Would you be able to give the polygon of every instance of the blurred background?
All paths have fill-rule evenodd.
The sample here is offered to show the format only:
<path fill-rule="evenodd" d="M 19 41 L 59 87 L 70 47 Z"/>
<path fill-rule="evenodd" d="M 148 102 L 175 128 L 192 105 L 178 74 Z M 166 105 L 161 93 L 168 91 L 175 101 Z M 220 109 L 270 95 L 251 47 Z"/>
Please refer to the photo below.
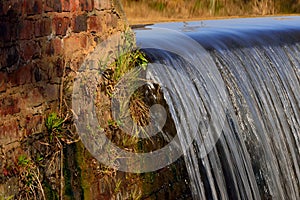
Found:
<path fill-rule="evenodd" d="M 249 16 L 253 17 L 255 16 L 276 15 L 295 14 L 300 13 L 300 0 L 121 0 L 121 2 L 127 18 L 130 24 L 148 23 L 152 22 L 167 21 L 177 21 L 208 18 L 238 17 Z"/>

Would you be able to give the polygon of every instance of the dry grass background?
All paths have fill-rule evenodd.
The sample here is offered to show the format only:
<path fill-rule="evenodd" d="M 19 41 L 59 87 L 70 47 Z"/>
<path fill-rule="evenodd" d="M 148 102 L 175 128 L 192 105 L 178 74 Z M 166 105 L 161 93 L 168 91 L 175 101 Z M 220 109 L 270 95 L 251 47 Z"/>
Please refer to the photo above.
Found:
<path fill-rule="evenodd" d="M 126 16 L 130 24 L 164 21 L 171 21 L 195 19 L 209 18 L 226 17 L 257 16 L 285 14 L 293 14 L 300 13 L 300 0 L 121 0 Z"/>

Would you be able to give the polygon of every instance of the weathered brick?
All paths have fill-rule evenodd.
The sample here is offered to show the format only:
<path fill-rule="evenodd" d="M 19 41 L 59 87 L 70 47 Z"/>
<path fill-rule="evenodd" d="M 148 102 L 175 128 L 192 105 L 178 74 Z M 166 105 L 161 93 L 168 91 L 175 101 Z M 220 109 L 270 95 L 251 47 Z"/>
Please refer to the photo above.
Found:
<path fill-rule="evenodd" d="M 0 101 L 1 102 L 0 109 L 0 116 L 14 115 L 15 114 L 20 112 L 20 109 L 18 103 L 18 98 L 14 98 L 10 96 L 9 96 L 5 98 L 4 98 L 1 100 Z"/>
<path fill-rule="evenodd" d="M 62 10 L 63 12 L 67 12 L 71 11 L 71 8 L 72 0 L 61 0 Z"/>
<path fill-rule="evenodd" d="M 85 57 L 83 56 L 81 57 L 80 57 L 73 61 L 71 65 L 70 64 L 70 69 L 73 71 L 78 71 L 80 67 L 81 67 Z"/>
<path fill-rule="evenodd" d="M 22 12 L 22 6 L 23 2 L 19 0 L 1 0 L 0 3 L 0 16 L 8 15 L 12 15 L 16 16 L 21 14 Z"/>
<path fill-rule="evenodd" d="M 0 38 L 4 40 L 5 41 L 9 40 L 10 37 L 9 34 L 10 36 L 9 32 L 10 34 L 9 27 L 9 23 L 7 22 L 0 22 Z"/>
<path fill-rule="evenodd" d="M 20 43 L 20 52 L 19 52 L 22 59 L 27 62 L 33 58 L 40 57 L 41 53 L 41 50 L 39 44 L 36 42 L 31 40 L 29 41 L 24 41 Z"/>
<path fill-rule="evenodd" d="M 75 11 L 79 10 L 80 6 L 79 5 L 79 0 L 70 0 L 70 10 L 71 12 L 75 12 Z"/>
<path fill-rule="evenodd" d="M 5 55 L 6 51 L 7 50 L 2 50 L 0 53 L 4 55 L 2 56 L 0 56 L 0 70 L 6 70 L 7 66 L 8 68 L 7 64 L 6 59 L 7 61 L 7 56 Z"/>
<path fill-rule="evenodd" d="M 6 144 L 11 141 L 12 141 L 18 137 L 19 136 L 18 131 L 19 133 L 19 129 L 17 120 L 11 119 L 12 120 L 7 120 L 4 124 L 0 126 L 0 144 Z"/>
<path fill-rule="evenodd" d="M 25 94 L 23 105 L 24 105 L 28 108 L 37 106 L 43 103 L 44 101 L 45 103 L 45 100 L 42 94 L 43 88 L 34 88 L 31 90 L 29 90 L 27 94 Z"/>
<path fill-rule="evenodd" d="M 6 46 L 10 44 L 6 42 L 17 40 L 16 39 L 16 36 L 17 24 L 13 22 L 0 22 L 0 37 L 5 43 L 4 42 L 2 46 Z"/>
<path fill-rule="evenodd" d="M 48 40 L 42 43 L 41 44 L 42 55 L 45 56 L 53 56 L 54 54 L 54 49 L 52 48 L 51 39 L 49 42 Z"/>
<path fill-rule="evenodd" d="M 31 65 L 30 63 L 26 65 L 18 68 L 14 73 L 8 75 L 8 80 L 12 86 L 18 86 L 33 82 L 32 81 L 32 63 Z"/>
<path fill-rule="evenodd" d="M 2 56 L 0 56 L 0 70 L 5 70 L 8 65 L 7 64 L 7 60 L 8 56 L 9 48 L 2 48 L 0 52 Z"/>
<path fill-rule="evenodd" d="M 113 6 L 112 5 L 112 1 L 110 0 L 95 0 L 95 2 L 99 1 L 100 3 L 100 8 L 102 9 L 106 9 L 107 10 L 112 8 Z"/>
<path fill-rule="evenodd" d="M 105 15 L 106 21 L 107 26 L 112 28 L 116 28 L 118 23 L 118 16 L 114 14 L 107 14 L 109 15 Z"/>
<path fill-rule="evenodd" d="M 94 6 L 94 1 L 92 0 L 80 0 L 80 7 L 82 11 L 92 11 Z"/>
<path fill-rule="evenodd" d="M 100 32 L 104 30 L 106 18 L 93 16 L 89 19 L 87 16 L 91 14 L 81 15 L 90 11 L 97 7 L 100 11 L 111 6 L 110 0 L 4 0 L 0 0 L 0 13 L 1 17 L 0 28 L 0 36 L 6 43 L 1 45 L 0 70 L 0 144 L 4 144 L 1 139 L 3 135 L 9 140 L 13 138 L 19 139 L 21 134 L 25 132 L 29 134 L 44 129 L 44 110 L 51 108 L 56 108 L 57 104 L 55 105 L 59 97 L 59 86 L 61 77 L 63 76 L 65 59 L 73 58 L 66 74 L 74 73 L 74 65 L 78 69 L 85 55 L 88 51 L 86 50 L 92 37 L 84 32 L 88 30 L 91 32 Z M 72 31 L 79 34 L 71 33 L 68 37 L 64 37 L 70 26 L 70 19 L 73 14 Z M 21 92 L 18 94 L 10 95 L 16 91 Z M 63 13 L 57 14 L 57 12 L 72 12 L 70 13 Z"/>
<path fill-rule="evenodd" d="M 51 61 L 48 60 L 44 58 L 45 59 L 39 60 L 35 60 L 35 63 L 33 67 L 32 65 L 32 75 L 31 73 L 32 79 L 32 83 L 42 82 L 46 82 L 49 81 L 49 75 L 48 71 L 50 64 L 51 66 Z"/>
<path fill-rule="evenodd" d="M 87 42 L 87 36 L 83 35 L 79 36 L 71 36 L 67 38 L 64 39 L 64 44 L 63 48 L 65 55 L 69 55 L 75 52 L 84 49 L 82 48 L 86 48 Z"/>
<path fill-rule="evenodd" d="M 61 55 L 63 53 L 62 44 L 62 40 L 58 38 L 53 38 L 55 39 L 51 40 L 51 48 L 54 50 L 52 51 L 54 55 Z"/>
<path fill-rule="evenodd" d="M 111 0 L 94 0 L 94 8 L 97 10 L 109 9 L 113 7 L 112 6 Z"/>
<path fill-rule="evenodd" d="M 48 101 L 58 100 L 59 98 L 59 85 L 49 84 L 47 84 L 44 91 L 43 90 L 44 94 L 45 100 Z"/>
<path fill-rule="evenodd" d="M 15 30 L 18 30 L 18 23 L 16 22 L 11 22 L 9 28 L 10 28 L 9 33 L 10 36 L 9 41 L 15 41 L 17 38 L 17 31 Z"/>
<path fill-rule="evenodd" d="M 51 83 L 55 83 L 59 84 L 61 80 L 62 75 L 63 77 L 64 64 L 64 60 L 60 58 L 57 58 L 55 61 L 51 62 L 51 63 L 48 67 L 47 69 L 47 73 L 49 77 Z"/>
<path fill-rule="evenodd" d="M 24 1 L 26 2 L 25 7 L 26 5 L 26 12 L 28 15 L 41 14 L 43 10 L 43 6 L 42 4 L 43 2 L 39 0 L 31 0 L 29 1 Z"/>
<path fill-rule="evenodd" d="M 19 32 L 18 30 L 19 39 L 31 39 L 33 37 L 34 29 L 34 22 L 29 20 L 25 20 L 21 22 L 19 26 Z"/>
<path fill-rule="evenodd" d="M 10 28 L 8 29 L 10 29 L 8 33 L 10 37 L 10 39 L 8 40 L 13 41 L 18 39 L 18 32 L 19 22 L 17 21 L 11 20 L 13 21 L 8 22 L 10 23 L 8 27 Z"/>
<path fill-rule="evenodd" d="M 32 83 L 33 70 L 32 72 L 33 65 L 30 63 L 26 65 L 27 66 L 22 67 L 17 71 L 16 75 L 19 85 L 27 84 Z"/>
<path fill-rule="evenodd" d="M 52 11 L 58 12 L 62 12 L 62 5 L 61 0 L 45 0 L 44 5 L 44 11 L 47 12 L 54 12 Z"/>
<path fill-rule="evenodd" d="M 0 69 L 10 68 L 10 67 L 18 62 L 19 58 L 19 54 L 16 46 L 11 46 L 13 47 L 2 48 L 1 50 L 0 63 Z"/>
<path fill-rule="evenodd" d="M 7 73 L 5 72 L 0 72 L 0 93 L 6 90 L 8 79 Z"/>
<path fill-rule="evenodd" d="M 70 19 L 66 17 L 55 17 L 52 22 L 54 30 L 57 36 L 58 35 L 66 35 L 67 30 L 70 25 Z"/>
<path fill-rule="evenodd" d="M 65 64 L 63 59 L 59 58 L 58 58 L 55 63 L 55 70 L 56 74 L 55 72 L 55 77 L 61 77 L 63 76 L 64 64 Z"/>
<path fill-rule="evenodd" d="M 47 79 L 46 78 L 46 77 L 42 71 L 39 67 L 34 67 L 32 73 L 33 78 L 33 82 L 39 82 Z"/>
<path fill-rule="evenodd" d="M 39 115 L 35 115 L 33 116 L 32 114 L 28 114 L 25 118 L 24 120 L 23 118 L 23 123 L 21 123 L 21 127 L 26 130 L 26 135 L 29 135 L 33 133 L 42 132 L 42 131 L 44 127 L 44 120 L 43 116 Z"/>
<path fill-rule="evenodd" d="M 83 31 L 87 31 L 87 16 L 85 15 L 78 15 L 77 17 L 76 15 L 75 22 L 74 30 L 72 30 L 76 33 L 82 32 Z"/>
<path fill-rule="evenodd" d="M 54 38 L 49 41 L 44 42 L 42 45 L 42 55 L 45 56 L 51 56 L 58 55 L 58 56 L 63 54 L 64 50 L 63 52 L 63 46 L 62 39 L 58 38 Z"/>
<path fill-rule="evenodd" d="M 51 34 L 52 30 L 51 19 L 49 18 L 43 18 L 43 19 L 36 21 L 35 24 L 34 33 L 36 37 L 38 37 L 47 36 Z"/>
<path fill-rule="evenodd" d="M 56 63 L 53 62 L 49 63 L 49 64 L 47 68 L 47 73 L 49 77 L 49 79 L 52 79 L 58 77 L 56 75 L 55 64 Z"/>
<path fill-rule="evenodd" d="M 34 25 L 34 33 L 35 37 L 41 37 L 42 36 L 42 32 L 44 31 L 42 31 L 43 25 L 42 24 L 42 20 L 37 20 Z"/>
<path fill-rule="evenodd" d="M 88 30 L 92 32 L 94 32 L 101 33 L 103 28 L 102 25 L 103 27 L 102 23 L 103 25 L 103 20 L 101 16 L 90 16 L 88 20 Z"/>

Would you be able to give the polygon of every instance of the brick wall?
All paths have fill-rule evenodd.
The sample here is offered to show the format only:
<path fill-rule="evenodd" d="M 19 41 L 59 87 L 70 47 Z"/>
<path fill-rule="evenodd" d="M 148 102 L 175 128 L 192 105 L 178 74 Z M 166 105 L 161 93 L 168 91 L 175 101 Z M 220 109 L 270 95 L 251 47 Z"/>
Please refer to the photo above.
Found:
<path fill-rule="evenodd" d="M 181 195 L 182 191 L 189 191 L 184 179 L 179 179 L 170 185 L 174 168 L 170 167 L 161 170 L 153 183 L 153 173 L 146 174 L 140 177 L 134 174 L 111 171 L 102 166 L 91 156 L 80 142 L 64 146 L 58 155 L 55 144 L 50 147 L 33 138 L 45 134 L 45 120 L 50 112 L 59 112 L 61 103 L 61 95 L 68 99 L 72 91 L 72 84 L 81 63 L 87 54 L 110 35 L 125 28 L 124 22 L 119 16 L 117 5 L 110 0 L 0 0 L 0 199 L 13 195 L 16 200 L 21 198 L 16 195 L 24 194 L 23 178 L 19 176 L 23 170 L 18 168 L 18 156 L 24 153 L 25 149 L 33 161 L 39 154 L 34 149 L 40 149 L 47 153 L 44 160 L 37 164 L 40 174 L 39 178 L 45 192 L 46 199 L 55 199 L 59 197 L 63 199 L 109 199 L 122 196 L 126 199 L 133 195 L 140 195 L 141 191 L 145 190 L 146 198 L 171 197 Z M 40 185 L 36 185 L 34 194 L 39 194 L 38 199 L 42 199 Z M 114 186 L 122 180 L 121 190 L 116 192 Z M 178 165 L 179 170 L 185 170 L 182 160 Z M 24 136 L 26 140 L 26 149 L 23 148 Z M 33 199 L 34 195 L 30 191 L 29 199 Z M 185 173 L 179 172 L 179 178 L 182 174 L 186 177 Z M 32 146 L 31 150 L 28 146 Z"/>
<path fill-rule="evenodd" d="M 52 111 L 57 111 L 59 106 L 59 99 L 63 77 L 67 77 L 71 80 L 74 75 L 85 55 L 92 51 L 95 46 L 113 32 L 118 31 L 121 26 L 121 21 L 118 14 L 115 10 L 112 1 L 108 0 L 0 0 L 0 7 L 0 123 L 0 146 L 6 150 L 10 149 L 16 146 L 18 140 L 24 136 L 38 132 L 41 132 L 44 128 L 44 121 L 47 114 Z"/>

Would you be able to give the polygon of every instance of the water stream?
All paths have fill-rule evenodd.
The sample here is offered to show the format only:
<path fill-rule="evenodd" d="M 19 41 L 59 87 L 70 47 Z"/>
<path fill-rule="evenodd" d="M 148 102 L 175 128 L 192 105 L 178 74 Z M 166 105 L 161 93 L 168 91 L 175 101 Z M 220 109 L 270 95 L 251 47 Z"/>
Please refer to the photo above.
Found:
<path fill-rule="evenodd" d="M 135 29 L 138 45 L 142 47 L 152 61 L 152 66 L 148 73 L 148 78 L 160 83 L 176 127 L 178 136 L 188 171 L 194 199 L 300 199 L 300 44 L 300 17 L 277 17 L 270 18 L 234 19 L 191 22 L 185 23 L 169 23 L 150 25 Z"/>

